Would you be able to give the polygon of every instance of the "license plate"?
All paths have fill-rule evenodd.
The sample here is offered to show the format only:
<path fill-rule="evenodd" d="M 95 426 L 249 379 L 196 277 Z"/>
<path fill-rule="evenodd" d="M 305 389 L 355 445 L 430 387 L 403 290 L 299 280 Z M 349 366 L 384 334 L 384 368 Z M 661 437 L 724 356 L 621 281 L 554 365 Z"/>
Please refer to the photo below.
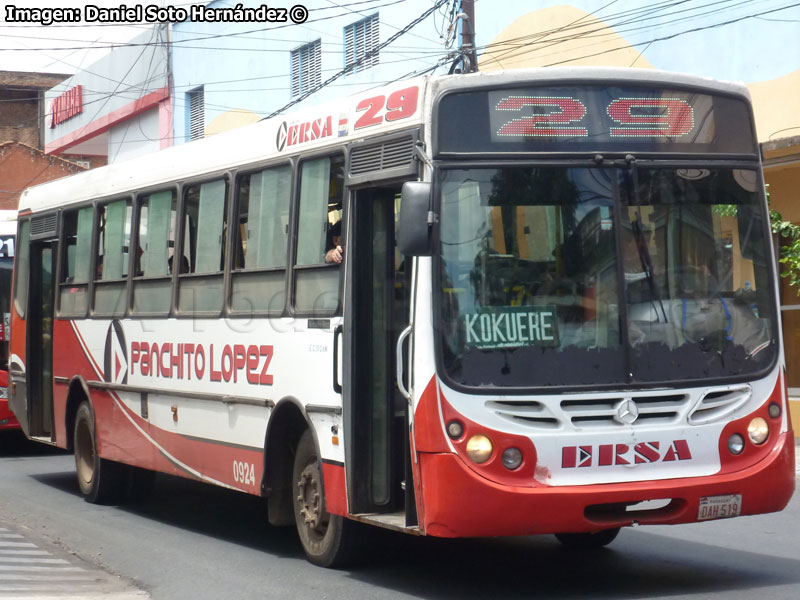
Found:
<path fill-rule="evenodd" d="M 700 500 L 698 514 L 698 521 L 727 518 L 739 516 L 741 512 L 741 495 L 735 494 L 730 495 L 703 497 Z"/>

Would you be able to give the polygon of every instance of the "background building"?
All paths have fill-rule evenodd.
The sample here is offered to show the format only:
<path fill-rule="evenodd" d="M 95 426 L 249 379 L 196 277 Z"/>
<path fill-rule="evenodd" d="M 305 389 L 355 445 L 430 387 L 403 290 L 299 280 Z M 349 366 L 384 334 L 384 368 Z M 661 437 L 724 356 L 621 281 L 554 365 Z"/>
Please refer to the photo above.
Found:
<path fill-rule="evenodd" d="M 68 76 L 57 74 L 0 71 L 0 210 L 16 209 L 20 194 L 26 187 L 84 170 L 85 166 L 44 154 L 44 133 L 43 126 L 47 110 L 44 99 L 45 91 L 63 80 Z"/>
<path fill-rule="evenodd" d="M 69 76 L 59 74 L 0 71 L 0 142 L 15 141 L 36 148 L 43 149 L 44 145 L 43 124 L 46 111 L 44 99 L 45 91 L 60 83 Z"/>
<path fill-rule="evenodd" d="M 143 33 L 116 48 L 101 59 L 46 92 L 47 113 L 45 152 L 63 157 L 84 156 L 96 157 L 94 163 L 111 163 L 158 150 L 172 144 L 172 107 L 170 99 L 169 74 L 168 26 L 158 25 L 145 29 Z"/>
<path fill-rule="evenodd" d="M 443 13 L 453 2 L 423 0 L 394 1 L 374 0 L 343 4 L 321 0 L 310 0 L 301 4 L 310 11 L 305 23 L 210 23 L 186 22 L 174 24 L 172 31 L 172 67 L 175 110 L 174 133 L 177 144 L 259 120 L 277 111 L 309 106 L 417 74 L 442 60 L 448 53 L 441 36 L 447 34 L 448 19 Z M 230 9 L 231 2 L 218 1 L 205 3 L 208 9 Z M 246 0 L 236 3 L 251 8 L 262 6 L 259 0 Z"/>

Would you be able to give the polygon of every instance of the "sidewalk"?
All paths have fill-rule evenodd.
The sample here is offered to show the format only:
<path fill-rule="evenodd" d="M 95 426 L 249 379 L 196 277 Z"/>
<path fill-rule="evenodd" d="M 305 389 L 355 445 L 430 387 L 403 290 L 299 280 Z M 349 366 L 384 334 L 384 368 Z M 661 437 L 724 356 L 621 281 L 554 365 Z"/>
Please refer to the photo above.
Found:
<path fill-rule="evenodd" d="M 795 438 L 795 450 L 796 472 L 796 477 L 800 478 L 800 438 Z"/>

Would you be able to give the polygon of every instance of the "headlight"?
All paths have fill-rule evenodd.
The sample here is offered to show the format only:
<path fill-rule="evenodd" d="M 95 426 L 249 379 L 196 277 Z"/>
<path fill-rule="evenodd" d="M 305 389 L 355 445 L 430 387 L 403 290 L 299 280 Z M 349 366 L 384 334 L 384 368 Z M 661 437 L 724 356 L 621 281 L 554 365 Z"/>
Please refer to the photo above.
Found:
<path fill-rule="evenodd" d="M 767 439 L 769 435 L 769 427 L 766 421 L 760 417 L 756 417 L 749 422 L 748 429 L 748 437 L 754 444 L 759 445 L 764 443 Z"/>
<path fill-rule="evenodd" d="M 468 441 L 466 447 L 467 454 L 472 461 L 478 464 L 485 463 L 491 457 L 493 450 L 493 445 L 490 439 L 484 435 L 479 434 L 471 437 Z"/>

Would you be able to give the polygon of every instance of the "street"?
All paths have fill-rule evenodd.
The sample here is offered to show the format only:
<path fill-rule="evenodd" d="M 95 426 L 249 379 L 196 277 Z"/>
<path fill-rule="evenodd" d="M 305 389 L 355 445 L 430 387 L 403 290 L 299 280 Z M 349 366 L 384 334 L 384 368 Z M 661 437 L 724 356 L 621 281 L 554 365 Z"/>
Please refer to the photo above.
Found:
<path fill-rule="evenodd" d="M 153 496 L 135 506 L 91 506 L 78 495 L 72 456 L 6 434 L 0 446 L 0 599 L 25 598 L 195 599 L 316 598 L 534 598 L 736 598 L 793 599 L 800 597 L 800 499 L 797 494 L 783 513 L 681 526 L 625 529 L 610 547 L 592 555 L 567 551 L 551 536 L 471 540 L 438 540 L 378 532 L 366 562 L 353 570 L 331 571 L 307 564 L 292 528 L 274 529 L 265 523 L 265 504 L 261 499 L 159 474 Z M 38 593 L 19 584 L 20 559 L 8 560 L 14 548 L 30 548 L 27 555 L 48 556 L 38 562 L 63 570 L 59 586 L 43 586 Z M 28 587 L 41 566 L 25 575 Z"/>

